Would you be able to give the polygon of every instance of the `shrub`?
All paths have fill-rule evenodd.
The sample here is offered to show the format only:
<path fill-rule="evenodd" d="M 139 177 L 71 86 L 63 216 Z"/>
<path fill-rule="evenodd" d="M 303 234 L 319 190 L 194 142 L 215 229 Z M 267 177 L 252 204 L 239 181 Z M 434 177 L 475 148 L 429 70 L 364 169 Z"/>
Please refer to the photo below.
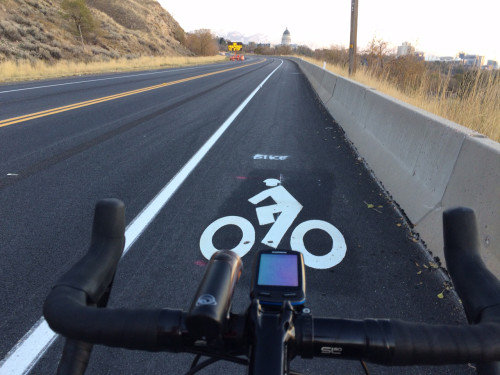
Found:
<path fill-rule="evenodd" d="M 422 87 L 422 78 L 426 70 L 424 61 L 414 56 L 403 56 L 389 61 L 386 65 L 386 73 L 390 81 L 402 91 L 410 94 L 415 92 Z"/>
<path fill-rule="evenodd" d="M 15 14 L 12 19 L 14 19 L 12 20 L 18 24 L 22 25 L 31 26 L 31 21 L 27 18 L 20 16 L 22 15 L 16 14 Z"/>
<path fill-rule="evenodd" d="M 0 22 L 0 33 L 4 35 L 7 39 L 15 42 L 16 41 L 20 41 L 22 40 L 22 36 L 20 32 L 18 27 L 10 21 L 5 20 Z"/>
<path fill-rule="evenodd" d="M 184 45 L 186 42 L 186 35 L 184 31 L 180 26 L 181 25 L 176 24 L 174 28 L 173 33 L 174 38 L 182 44 Z"/>

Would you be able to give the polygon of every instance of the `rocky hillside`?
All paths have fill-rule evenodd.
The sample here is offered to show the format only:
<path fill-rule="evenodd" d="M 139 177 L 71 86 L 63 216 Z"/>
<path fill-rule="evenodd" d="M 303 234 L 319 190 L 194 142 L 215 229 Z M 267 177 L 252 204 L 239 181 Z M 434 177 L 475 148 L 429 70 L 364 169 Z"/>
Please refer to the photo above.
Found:
<path fill-rule="evenodd" d="M 155 0 L 0 0 L 0 61 L 17 59 L 42 60 L 50 61 L 61 60 L 81 60 L 88 61 L 122 57 L 130 58 L 147 55 L 192 55 L 181 43 L 184 39 L 184 31 L 171 15 Z M 75 11 L 86 14 L 83 18 L 75 18 Z"/>

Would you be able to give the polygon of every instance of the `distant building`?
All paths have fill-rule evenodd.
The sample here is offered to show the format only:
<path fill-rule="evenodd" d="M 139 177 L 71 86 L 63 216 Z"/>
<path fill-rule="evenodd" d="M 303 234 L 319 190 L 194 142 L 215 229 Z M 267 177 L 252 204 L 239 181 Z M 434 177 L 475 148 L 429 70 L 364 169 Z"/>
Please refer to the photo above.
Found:
<path fill-rule="evenodd" d="M 487 69 L 492 70 L 497 70 L 498 68 L 498 62 L 494 60 L 488 60 L 486 66 Z"/>
<path fill-rule="evenodd" d="M 284 45 L 291 45 L 291 37 L 290 33 L 287 28 L 286 29 L 283 33 L 281 44 Z"/>
<path fill-rule="evenodd" d="M 416 56 L 418 60 L 422 61 L 425 60 L 425 53 L 420 51 L 418 51 L 414 53 L 414 56 Z"/>
<path fill-rule="evenodd" d="M 415 53 L 415 48 L 408 42 L 403 42 L 401 46 L 398 46 L 397 51 L 397 56 L 399 57 L 409 55 L 414 55 Z"/>
<path fill-rule="evenodd" d="M 429 55 L 430 56 L 425 56 L 425 61 L 431 62 L 435 62 L 454 63 L 459 63 L 462 61 L 461 59 L 448 56 L 445 56 L 441 57 Z"/>
<path fill-rule="evenodd" d="M 466 67 L 479 68 L 484 65 L 484 56 L 474 55 L 464 55 L 460 54 L 463 63 Z"/>
<path fill-rule="evenodd" d="M 398 46 L 397 51 L 397 57 L 409 56 L 413 56 L 417 58 L 419 60 L 424 60 L 425 58 L 425 53 L 420 51 L 416 51 L 414 47 L 408 42 L 403 42 L 401 46 Z"/>

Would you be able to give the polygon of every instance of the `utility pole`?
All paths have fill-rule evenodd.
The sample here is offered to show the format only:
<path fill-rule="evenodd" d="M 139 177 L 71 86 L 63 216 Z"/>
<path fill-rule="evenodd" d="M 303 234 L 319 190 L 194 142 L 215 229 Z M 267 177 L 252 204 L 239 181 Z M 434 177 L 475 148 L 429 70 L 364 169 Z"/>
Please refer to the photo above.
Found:
<path fill-rule="evenodd" d="M 358 7 L 358 0 L 351 0 L 351 27 L 350 34 L 349 57 L 349 75 L 355 74 L 356 70 L 356 62 L 357 40 L 357 29 Z"/>

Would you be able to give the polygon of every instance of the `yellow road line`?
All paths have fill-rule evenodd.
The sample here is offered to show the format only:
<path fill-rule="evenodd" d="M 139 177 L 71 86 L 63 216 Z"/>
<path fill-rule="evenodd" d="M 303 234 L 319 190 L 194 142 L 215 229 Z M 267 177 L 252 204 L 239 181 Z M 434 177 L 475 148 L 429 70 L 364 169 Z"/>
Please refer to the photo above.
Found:
<path fill-rule="evenodd" d="M 55 108 L 7 119 L 0 121 L 0 128 L 22 122 L 63 112 L 104 102 L 153 90 L 161 88 L 210 76 L 258 64 L 263 62 L 265 60 L 261 60 L 254 63 L 239 66 L 214 72 L 191 77 L 170 82 L 160 84 L 143 88 L 108 96 L 86 101 Z"/>

